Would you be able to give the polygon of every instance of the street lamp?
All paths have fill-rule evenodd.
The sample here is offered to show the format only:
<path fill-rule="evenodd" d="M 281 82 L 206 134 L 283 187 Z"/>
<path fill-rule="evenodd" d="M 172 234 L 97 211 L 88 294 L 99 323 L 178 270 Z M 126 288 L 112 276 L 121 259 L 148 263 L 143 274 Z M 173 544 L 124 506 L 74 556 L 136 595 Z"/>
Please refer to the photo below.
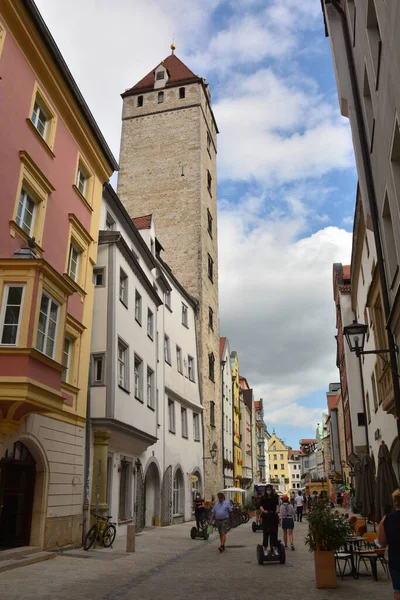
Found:
<path fill-rule="evenodd" d="M 208 457 L 204 457 L 204 460 L 211 459 L 215 464 L 215 460 L 218 452 L 218 447 L 215 441 L 210 449 L 210 456 Z"/>
<path fill-rule="evenodd" d="M 357 356 L 363 353 L 363 350 L 365 342 L 365 338 L 368 328 L 366 324 L 358 323 L 355 319 L 352 324 L 345 326 L 343 330 L 345 336 L 351 352 L 356 352 Z"/>
<path fill-rule="evenodd" d="M 390 353 L 390 349 L 380 349 L 364 351 L 365 337 L 368 330 L 368 326 L 366 324 L 358 323 L 355 319 L 351 325 L 347 325 L 343 328 L 343 332 L 345 336 L 349 346 L 351 352 L 355 352 L 358 357 L 362 355 L 369 354 L 379 354 Z M 396 351 L 397 353 L 397 346 Z"/>

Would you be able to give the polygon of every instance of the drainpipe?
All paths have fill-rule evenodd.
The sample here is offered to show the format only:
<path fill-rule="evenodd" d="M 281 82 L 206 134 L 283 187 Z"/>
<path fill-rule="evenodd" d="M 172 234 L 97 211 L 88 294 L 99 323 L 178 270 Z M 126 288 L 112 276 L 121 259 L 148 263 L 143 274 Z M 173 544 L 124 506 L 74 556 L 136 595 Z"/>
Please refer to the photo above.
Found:
<path fill-rule="evenodd" d="M 326 4 L 331 4 L 340 16 L 341 20 L 346 52 L 349 68 L 349 72 L 355 107 L 355 113 L 358 127 L 360 134 L 360 140 L 363 162 L 365 170 L 368 197 L 371 214 L 377 257 L 378 268 L 381 284 L 386 323 L 392 379 L 398 436 L 400 440 L 400 385 L 399 381 L 396 348 L 392 332 L 388 324 L 388 320 L 390 315 L 390 301 L 384 266 L 384 261 L 379 224 L 379 216 L 370 156 L 367 140 L 365 124 L 362 113 L 362 108 L 349 29 L 345 13 L 337 0 L 325 0 Z"/>
<path fill-rule="evenodd" d="M 90 498 L 89 494 L 90 490 L 90 456 L 91 434 L 91 381 L 91 365 L 89 368 L 89 373 L 87 395 L 86 420 L 85 427 L 85 444 L 84 467 L 84 485 L 85 493 L 83 507 L 83 516 L 82 539 L 82 545 L 83 545 L 87 527 L 88 519 L 90 522 Z"/>

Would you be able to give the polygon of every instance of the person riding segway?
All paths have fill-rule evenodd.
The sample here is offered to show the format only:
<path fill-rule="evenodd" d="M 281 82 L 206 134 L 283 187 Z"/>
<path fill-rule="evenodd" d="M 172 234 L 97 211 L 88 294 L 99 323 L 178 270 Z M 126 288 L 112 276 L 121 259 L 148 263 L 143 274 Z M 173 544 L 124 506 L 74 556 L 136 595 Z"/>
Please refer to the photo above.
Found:
<path fill-rule="evenodd" d="M 279 497 L 275 492 L 272 485 L 269 484 L 265 486 L 265 491 L 260 503 L 260 507 L 263 530 L 263 542 L 264 554 L 268 556 L 268 542 L 270 542 L 271 550 L 271 555 L 275 556 L 279 556 L 278 545 L 278 539 L 279 513 L 278 515 L 279 507 Z"/>

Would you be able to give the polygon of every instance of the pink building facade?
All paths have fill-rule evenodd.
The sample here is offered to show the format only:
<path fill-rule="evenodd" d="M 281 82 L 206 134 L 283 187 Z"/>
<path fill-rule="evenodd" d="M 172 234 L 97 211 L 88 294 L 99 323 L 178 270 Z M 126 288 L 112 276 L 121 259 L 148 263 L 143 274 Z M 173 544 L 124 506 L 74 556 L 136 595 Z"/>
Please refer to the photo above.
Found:
<path fill-rule="evenodd" d="M 90 357 L 90 341 L 94 293 L 92 272 L 97 256 L 97 242 L 103 184 L 118 166 L 82 97 L 55 43 L 32 2 L 19 0 L 5 0 L 0 9 L 0 294 L 0 468 L 3 485 L 0 489 L 0 547 L 31 545 L 48 548 L 79 542 L 81 535 L 84 480 L 84 441 Z"/>

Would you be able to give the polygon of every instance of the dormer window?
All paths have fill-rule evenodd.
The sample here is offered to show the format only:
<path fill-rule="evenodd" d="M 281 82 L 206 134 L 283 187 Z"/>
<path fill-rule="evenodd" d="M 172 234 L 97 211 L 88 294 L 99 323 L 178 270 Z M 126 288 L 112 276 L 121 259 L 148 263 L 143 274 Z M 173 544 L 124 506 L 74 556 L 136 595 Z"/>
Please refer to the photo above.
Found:
<path fill-rule="evenodd" d="M 158 103 L 163 103 L 164 101 L 164 92 L 160 91 L 158 94 Z"/>
<path fill-rule="evenodd" d="M 184 99 L 185 97 L 185 87 L 181 87 L 180 89 L 179 87 L 179 97 L 180 99 Z"/>
<path fill-rule="evenodd" d="M 143 105 L 143 95 L 141 95 L 137 97 L 137 105 L 138 107 L 142 107 Z"/>
<path fill-rule="evenodd" d="M 158 71 L 156 75 L 156 80 L 163 80 L 165 77 L 165 72 L 163 71 Z"/>

